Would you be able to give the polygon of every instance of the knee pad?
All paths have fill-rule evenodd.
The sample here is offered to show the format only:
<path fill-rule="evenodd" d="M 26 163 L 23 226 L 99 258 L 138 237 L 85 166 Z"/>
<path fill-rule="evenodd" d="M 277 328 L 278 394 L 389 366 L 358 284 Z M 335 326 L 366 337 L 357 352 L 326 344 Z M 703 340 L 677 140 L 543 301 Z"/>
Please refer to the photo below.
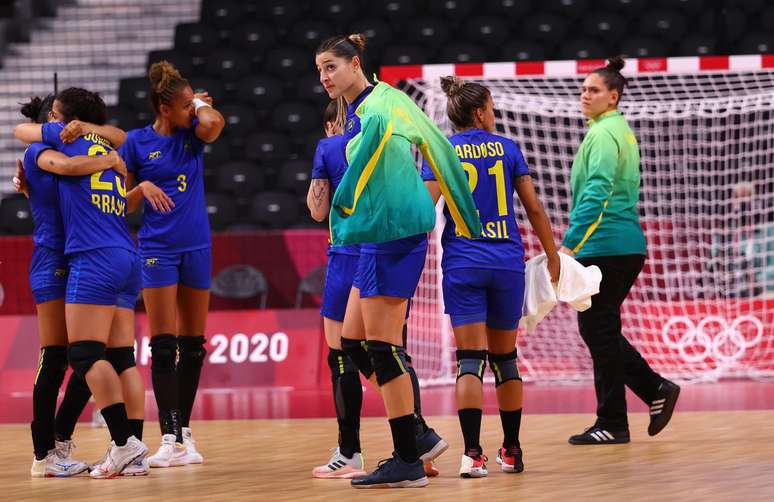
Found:
<path fill-rule="evenodd" d="M 107 361 L 111 363 L 117 374 L 120 375 L 126 370 L 136 366 L 134 348 L 132 347 L 118 347 L 116 348 L 107 348 L 105 354 Z"/>
<path fill-rule="evenodd" d="M 152 371 L 159 373 L 174 373 L 176 368 L 177 350 L 177 341 L 175 336 L 170 334 L 161 334 L 151 338 L 150 345 L 151 349 Z"/>
<path fill-rule="evenodd" d="M 364 376 L 368 379 L 375 372 L 367 350 L 367 344 L 365 340 L 358 340 L 343 338 L 341 338 L 342 351 L 349 357 L 351 361 Z"/>
<path fill-rule="evenodd" d="M 377 383 L 381 386 L 385 384 L 407 372 L 407 368 L 408 364 L 405 358 L 405 348 L 384 342 L 376 341 L 369 341 L 367 345 L 367 351 L 372 363 L 377 380 Z"/>
<path fill-rule="evenodd" d="M 84 379 L 86 375 L 95 362 L 105 359 L 106 344 L 95 341 L 78 341 L 69 345 L 67 351 L 68 361 L 75 374 Z"/>
<path fill-rule="evenodd" d="M 517 349 L 515 349 L 511 352 L 506 354 L 495 354 L 489 353 L 489 357 L 490 367 L 495 375 L 495 382 L 497 387 L 510 380 L 522 380 L 519 373 L 518 367 L 516 362 L 517 358 Z"/>
<path fill-rule="evenodd" d="M 64 379 L 67 367 L 67 346 L 48 346 L 41 348 L 38 368 L 34 385 L 47 385 L 58 390 Z"/>
<path fill-rule="evenodd" d="M 358 370 L 344 351 L 335 349 L 329 349 L 328 357 L 327 359 L 329 368 L 330 368 L 332 377 L 335 381 L 337 377 L 347 374 L 357 373 Z"/>
<path fill-rule="evenodd" d="M 458 379 L 465 375 L 473 375 L 483 382 L 484 371 L 486 364 L 487 351 L 483 350 L 456 350 L 457 366 L 458 369 L 456 378 Z"/>
<path fill-rule="evenodd" d="M 204 336 L 180 336 L 176 338 L 179 351 L 179 355 L 180 359 L 183 359 L 200 362 L 199 361 L 203 362 L 207 352 L 205 347 L 206 339 Z"/>

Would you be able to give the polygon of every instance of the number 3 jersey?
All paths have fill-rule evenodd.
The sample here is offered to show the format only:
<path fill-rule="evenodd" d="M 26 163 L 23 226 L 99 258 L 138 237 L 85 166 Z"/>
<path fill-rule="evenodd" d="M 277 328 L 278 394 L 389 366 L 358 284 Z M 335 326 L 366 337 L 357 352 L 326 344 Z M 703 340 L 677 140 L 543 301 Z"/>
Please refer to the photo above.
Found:
<path fill-rule="evenodd" d="M 161 189 L 174 201 L 175 207 L 168 213 L 158 213 L 145 200 L 142 224 L 138 234 L 140 251 L 143 255 L 154 252 L 184 252 L 211 247 L 210 231 L 205 198 L 203 175 L 203 159 L 204 143 L 195 136 L 195 129 L 177 129 L 173 135 L 167 136 L 160 135 L 149 125 L 128 132 L 126 141 L 119 151 L 127 166 L 127 170 L 135 174 L 136 182 L 150 181 Z"/>
<path fill-rule="evenodd" d="M 510 139 L 490 133 L 481 129 L 470 129 L 454 135 L 449 138 L 468 177 L 468 181 L 482 224 L 482 236 L 472 240 L 458 237 L 453 220 L 449 217 L 448 210 L 444 210 L 447 221 L 442 238 L 443 252 L 442 269 L 467 268 L 502 269 L 524 272 L 524 250 L 514 212 L 513 194 L 516 177 L 529 175 L 529 170 L 517 144 Z M 421 174 L 425 181 L 435 181 L 433 174 L 428 165 L 424 163 Z"/>
<path fill-rule="evenodd" d="M 135 247 L 128 230 L 126 219 L 126 197 L 125 180 L 111 168 L 88 176 L 60 176 L 58 185 L 59 201 L 65 233 L 65 255 L 102 248 L 115 247 L 135 251 Z M 94 133 L 79 138 L 70 144 L 62 143 L 60 133 L 66 125 L 62 123 L 47 123 L 42 125 L 43 143 L 69 156 L 86 155 L 106 155 L 113 149 L 108 141 Z"/>

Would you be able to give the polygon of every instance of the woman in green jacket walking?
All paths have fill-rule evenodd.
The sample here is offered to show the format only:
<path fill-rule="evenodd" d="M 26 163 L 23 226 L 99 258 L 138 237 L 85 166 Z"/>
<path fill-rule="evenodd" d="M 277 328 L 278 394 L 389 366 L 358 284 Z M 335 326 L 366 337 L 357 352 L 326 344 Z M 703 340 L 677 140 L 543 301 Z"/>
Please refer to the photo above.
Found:
<path fill-rule="evenodd" d="M 571 444 L 603 444 L 626 443 L 630 441 L 625 398 L 625 385 L 650 406 L 650 422 L 648 433 L 652 436 L 661 431 L 669 422 L 680 391 L 680 387 L 655 373 L 622 333 L 620 307 L 644 265 L 646 250 L 645 236 L 640 225 L 637 206 L 640 182 L 640 156 L 636 137 L 617 107 L 627 81 L 620 72 L 624 65 L 623 58 L 615 57 L 605 66 L 592 71 L 584 80 L 581 90 L 581 110 L 588 119 L 589 129 L 574 160 L 571 173 L 572 205 L 569 227 L 565 234 L 561 251 L 574 256 L 585 266 L 596 265 L 603 271 L 600 292 L 592 298 L 592 308 L 578 314 L 579 331 L 591 354 L 594 366 L 595 387 L 598 405 L 596 423 L 584 432 L 569 438 Z"/>

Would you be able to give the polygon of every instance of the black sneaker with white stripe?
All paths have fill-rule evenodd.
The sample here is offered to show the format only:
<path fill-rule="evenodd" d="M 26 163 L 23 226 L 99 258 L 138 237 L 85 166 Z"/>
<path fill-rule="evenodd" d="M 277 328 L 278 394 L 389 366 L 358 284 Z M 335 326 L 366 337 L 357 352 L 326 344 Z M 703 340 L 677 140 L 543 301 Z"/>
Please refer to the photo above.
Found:
<path fill-rule="evenodd" d="M 569 437 L 568 443 L 575 445 L 590 445 L 613 444 L 621 444 L 630 442 L 630 435 L 628 430 L 612 431 L 594 425 L 582 433 Z"/>
<path fill-rule="evenodd" d="M 654 436 L 664 429 L 671 419 L 674 409 L 680 393 L 680 387 L 676 384 L 668 380 L 664 380 L 659 386 L 657 398 L 651 402 L 650 411 L 650 423 L 648 429 L 648 435 Z"/>

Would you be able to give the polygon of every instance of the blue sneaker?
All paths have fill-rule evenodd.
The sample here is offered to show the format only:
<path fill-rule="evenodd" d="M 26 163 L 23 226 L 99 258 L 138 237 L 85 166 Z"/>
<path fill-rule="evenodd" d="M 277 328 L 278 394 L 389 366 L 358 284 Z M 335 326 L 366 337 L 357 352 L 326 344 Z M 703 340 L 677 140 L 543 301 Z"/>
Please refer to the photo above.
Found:
<path fill-rule="evenodd" d="M 448 449 L 448 443 L 439 436 L 432 428 L 428 428 L 425 432 L 419 433 L 416 437 L 417 448 L 421 462 L 430 462 L 434 460 Z"/>
<path fill-rule="evenodd" d="M 425 474 L 422 461 L 418 460 L 412 463 L 405 463 L 394 451 L 392 458 L 381 460 L 376 469 L 371 473 L 364 476 L 356 477 L 351 480 L 351 485 L 356 488 L 417 488 L 427 486 L 429 482 Z"/>

